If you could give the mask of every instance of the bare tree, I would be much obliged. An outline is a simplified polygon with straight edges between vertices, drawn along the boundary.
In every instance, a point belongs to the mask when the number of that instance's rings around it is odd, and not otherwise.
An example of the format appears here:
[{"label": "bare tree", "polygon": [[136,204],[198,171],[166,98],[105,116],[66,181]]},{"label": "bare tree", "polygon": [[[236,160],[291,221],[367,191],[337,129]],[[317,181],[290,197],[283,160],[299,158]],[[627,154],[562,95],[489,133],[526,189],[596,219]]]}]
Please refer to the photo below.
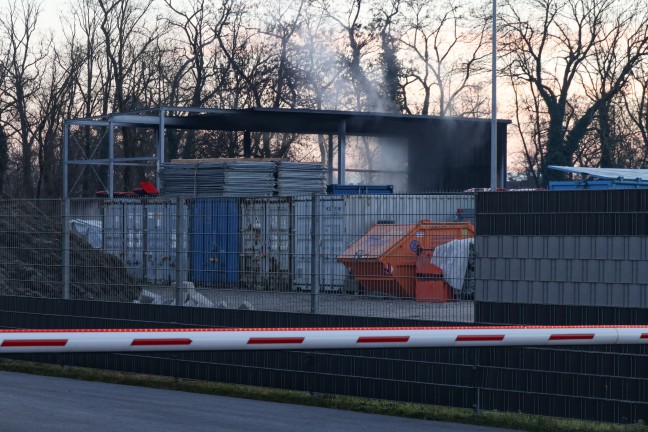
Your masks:
[{"label": "bare tree", "polygon": [[424,115],[433,114],[442,115],[477,116],[487,114],[487,103],[481,93],[486,72],[489,70],[485,62],[490,54],[489,18],[480,13],[478,7],[473,9],[462,2],[451,0],[438,4],[423,0],[407,0],[403,8],[403,20],[401,42],[411,56],[408,62],[411,79],[407,85],[414,91],[423,91],[422,101],[416,100],[420,108],[410,110]]},{"label": "bare tree", "polygon": [[7,12],[0,14],[0,36],[8,41],[3,73],[6,77],[6,85],[3,94],[7,104],[5,123],[10,136],[15,136],[20,145],[21,153],[20,157],[21,191],[28,197],[33,197],[35,193],[35,182],[32,165],[34,154],[33,150],[35,137],[33,127],[33,120],[29,112],[30,105],[39,87],[41,78],[44,72],[44,62],[50,46],[48,41],[39,42],[36,38],[36,30],[41,8],[34,0],[20,0],[9,3]]},{"label": "bare tree", "polygon": [[[505,71],[514,81],[514,85],[522,85],[535,90],[543,103],[541,110],[547,116],[548,126],[544,153],[539,170],[542,181],[561,179],[565,176],[560,172],[546,169],[548,165],[571,165],[584,138],[590,131],[597,112],[624,89],[631,72],[648,53],[648,30],[645,5],[638,1],[627,3],[622,7],[613,0],[529,0],[524,2],[510,1],[503,5],[501,18],[502,45],[505,61]],[[589,91],[590,101],[584,104],[581,96],[584,87],[592,86],[595,81],[586,79],[592,71],[593,60],[610,48],[605,44],[619,34],[616,50],[609,59],[614,63],[599,69],[605,73],[596,92]]]}]

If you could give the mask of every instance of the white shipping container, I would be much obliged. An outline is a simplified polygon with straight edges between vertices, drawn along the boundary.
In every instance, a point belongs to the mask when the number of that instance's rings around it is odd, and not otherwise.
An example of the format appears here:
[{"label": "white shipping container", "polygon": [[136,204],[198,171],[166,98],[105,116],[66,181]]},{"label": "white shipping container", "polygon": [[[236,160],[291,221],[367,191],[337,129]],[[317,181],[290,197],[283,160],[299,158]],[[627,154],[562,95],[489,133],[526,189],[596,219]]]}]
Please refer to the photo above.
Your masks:
[{"label": "white shipping container", "polygon": [[[124,199],[106,202],[104,206],[104,250],[122,259],[128,271],[133,277],[146,279],[151,282],[168,283],[176,279],[176,202],[167,200],[134,200]],[[185,221],[188,217],[188,208],[183,206]],[[184,250],[187,250],[187,236],[184,236]],[[180,263],[181,268],[188,268],[187,263]]]}]

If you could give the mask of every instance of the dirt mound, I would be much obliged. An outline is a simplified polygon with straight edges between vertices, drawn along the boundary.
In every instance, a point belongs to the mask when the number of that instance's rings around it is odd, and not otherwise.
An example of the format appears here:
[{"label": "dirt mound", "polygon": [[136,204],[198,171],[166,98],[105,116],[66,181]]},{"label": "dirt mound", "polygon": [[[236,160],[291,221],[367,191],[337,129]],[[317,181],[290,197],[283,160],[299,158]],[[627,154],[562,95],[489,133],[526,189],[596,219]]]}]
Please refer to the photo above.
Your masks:
[{"label": "dirt mound", "polygon": [[[16,200],[3,197],[0,200],[0,293],[11,295],[62,298],[63,294],[63,271],[62,262],[63,228],[61,222],[61,201],[36,201]],[[138,282],[128,274],[121,260],[114,256],[94,248],[84,239],[72,233],[70,241],[70,298],[128,302],[132,301],[138,297],[141,290]]]}]

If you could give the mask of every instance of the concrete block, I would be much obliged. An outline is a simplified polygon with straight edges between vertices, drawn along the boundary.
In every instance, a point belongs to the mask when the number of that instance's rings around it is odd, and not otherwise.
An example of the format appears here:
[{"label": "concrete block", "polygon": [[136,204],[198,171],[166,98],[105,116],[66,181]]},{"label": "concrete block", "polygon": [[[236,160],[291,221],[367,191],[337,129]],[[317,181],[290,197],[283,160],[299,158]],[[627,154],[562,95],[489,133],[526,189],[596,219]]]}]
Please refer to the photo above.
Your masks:
[{"label": "concrete block", "polygon": [[245,302],[242,302],[238,309],[241,310],[255,310],[253,305],[248,301],[243,301]]}]

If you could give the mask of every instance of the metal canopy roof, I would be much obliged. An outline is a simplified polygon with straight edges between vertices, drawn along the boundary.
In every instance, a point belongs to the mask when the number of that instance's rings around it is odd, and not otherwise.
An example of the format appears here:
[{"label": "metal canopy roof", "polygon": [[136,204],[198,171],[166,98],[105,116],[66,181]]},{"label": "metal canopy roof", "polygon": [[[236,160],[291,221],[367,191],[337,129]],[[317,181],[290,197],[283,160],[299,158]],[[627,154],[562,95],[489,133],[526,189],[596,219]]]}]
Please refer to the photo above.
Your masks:
[{"label": "metal canopy roof", "polygon": [[609,179],[613,180],[617,179],[622,180],[635,180],[648,181],[648,169],[632,169],[610,168],[573,167],[559,166],[554,166],[550,165],[549,168],[556,170],[573,173],[587,175],[591,177],[602,179]]},{"label": "metal canopy roof", "polygon": [[[415,131],[422,128],[428,129],[443,124],[454,123],[458,126],[465,123],[488,122],[487,119],[410,115],[372,112],[320,111],[305,109],[268,109],[260,108],[232,110],[197,108],[162,107],[158,109],[71,120],[71,125],[96,125],[110,122],[116,126],[155,127],[163,123],[165,128],[183,129],[299,133],[306,134],[338,134],[341,122],[345,123],[345,132],[350,135],[387,135],[398,136],[409,135],[404,131]],[[497,120],[502,124],[510,124],[511,120]]]}]

